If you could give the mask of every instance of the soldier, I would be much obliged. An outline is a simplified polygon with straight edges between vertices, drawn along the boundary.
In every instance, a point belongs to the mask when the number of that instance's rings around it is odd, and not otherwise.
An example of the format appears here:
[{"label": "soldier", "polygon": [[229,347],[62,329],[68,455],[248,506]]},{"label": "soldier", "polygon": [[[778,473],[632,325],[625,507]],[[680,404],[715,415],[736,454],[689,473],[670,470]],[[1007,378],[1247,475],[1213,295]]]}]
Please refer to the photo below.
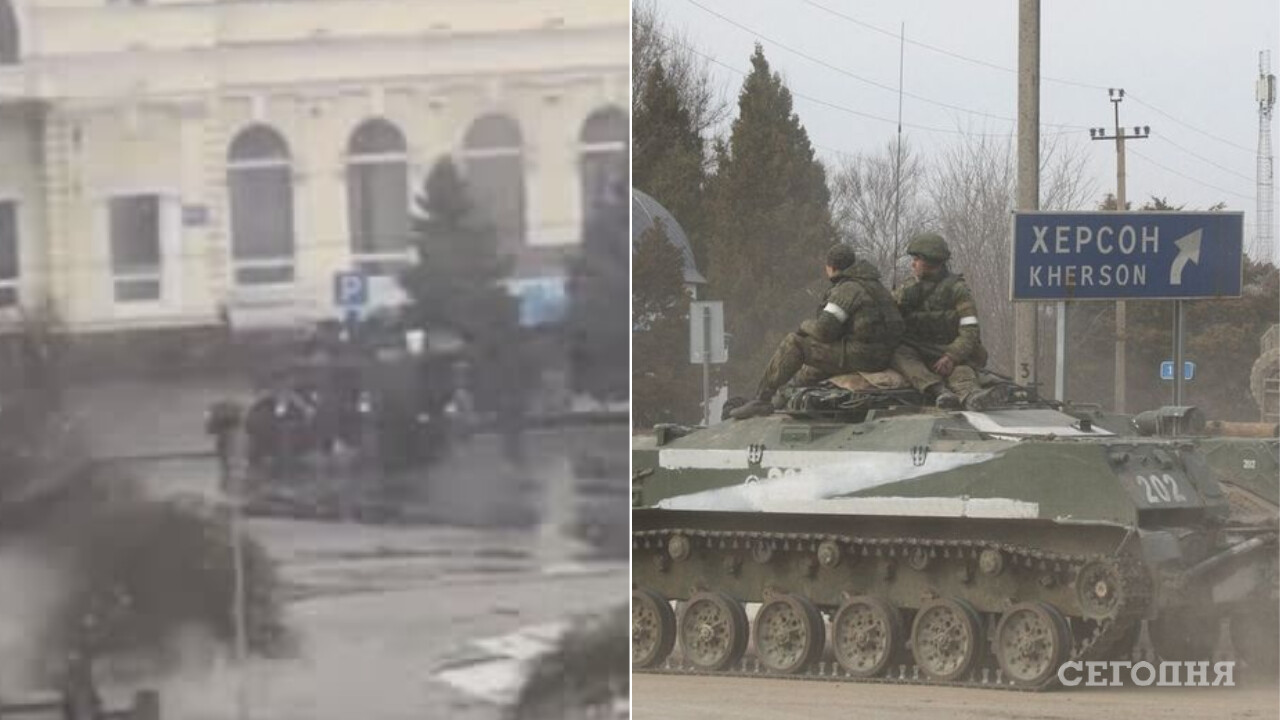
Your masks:
[{"label": "soldier", "polygon": [[736,420],[770,413],[773,408],[772,397],[793,375],[799,384],[811,384],[835,375],[857,371],[880,371],[887,367],[903,332],[903,321],[888,290],[881,284],[878,270],[866,261],[858,262],[853,248],[845,244],[835,244],[827,253],[824,272],[832,284],[815,318],[804,321],[799,330],[786,336],[773,356],[759,385],[756,399],[729,413]]},{"label": "soldier", "polygon": [[902,343],[893,354],[892,365],[912,386],[933,400],[939,408],[981,410],[1001,401],[998,385],[982,391],[979,385],[977,372],[985,366],[988,355],[981,341],[977,307],[962,275],[951,273],[947,266],[951,253],[944,239],[936,233],[925,233],[915,237],[908,246],[914,278],[897,291],[896,298],[906,329]]}]

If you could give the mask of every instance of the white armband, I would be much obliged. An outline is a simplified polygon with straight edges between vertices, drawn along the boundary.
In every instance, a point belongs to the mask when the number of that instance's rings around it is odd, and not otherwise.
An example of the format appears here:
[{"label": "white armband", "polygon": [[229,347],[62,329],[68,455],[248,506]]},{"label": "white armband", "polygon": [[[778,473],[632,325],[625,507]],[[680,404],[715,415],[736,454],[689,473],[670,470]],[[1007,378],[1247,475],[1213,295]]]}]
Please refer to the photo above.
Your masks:
[{"label": "white armband", "polygon": [[845,322],[848,318],[848,313],[835,303],[828,303],[823,309],[823,311],[832,315],[840,322]]},{"label": "white armband", "polygon": [[977,316],[967,316],[960,319],[959,324],[961,327],[968,326],[977,326],[979,323]]}]

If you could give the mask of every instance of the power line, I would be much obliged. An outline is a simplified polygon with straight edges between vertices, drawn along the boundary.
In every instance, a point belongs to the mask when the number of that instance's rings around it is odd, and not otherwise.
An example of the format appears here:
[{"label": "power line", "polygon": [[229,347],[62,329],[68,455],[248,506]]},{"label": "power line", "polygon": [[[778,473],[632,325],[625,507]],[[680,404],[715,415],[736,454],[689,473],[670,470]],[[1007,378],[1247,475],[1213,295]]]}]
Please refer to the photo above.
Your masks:
[{"label": "power line", "polygon": [[1192,177],[1171,168],[1148,157],[1135,150],[1130,149],[1129,152],[1147,162],[1168,172],[1205,187],[1249,201],[1255,200],[1253,197],[1234,192],[1203,181],[1197,178]]},{"label": "power line", "polygon": [[[836,72],[868,85],[897,94],[900,89],[869,79],[806,53],[763,34],[732,19],[702,4],[696,0],[685,0],[690,4],[717,18],[777,47]],[[1013,123],[1016,118],[968,108],[936,100],[903,90],[901,94],[922,102],[957,111]],[[1047,127],[1058,127],[1076,129],[1087,129],[1083,126],[1050,123],[1042,123]]]},{"label": "power line", "polygon": [[[897,126],[897,120],[859,111],[830,101],[808,95],[789,89],[790,93],[795,97],[829,108],[867,119]],[[669,42],[679,45],[692,54],[742,77],[747,77],[750,73],[727,64],[714,57],[703,52],[687,42],[663,33],[655,33]],[[963,130],[943,128],[903,122],[903,126],[928,132],[977,137],[1008,137],[1011,132],[993,133],[973,133]],[[1056,131],[1048,134],[1069,134],[1075,131]]]},{"label": "power line", "polygon": [[[1139,98],[1130,93],[1129,98],[1175,123],[1207,137],[1242,151],[1253,154],[1254,150],[1208,132],[1183,121]],[[971,57],[918,41],[906,40],[907,43],[956,59],[991,69],[1016,75],[1017,70],[994,63]],[[859,26],[887,36],[897,39],[897,34],[827,7],[811,0],[800,0],[804,3]],[[1042,80],[1070,86],[1100,90],[1109,89],[1105,86],[1049,76],[1042,76]]]},{"label": "power line", "polygon": [[[905,40],[909,44],[960,60],[992,69],[1016,75],[1018,70],[964,55],[922,42],[913,40]],[[803,2],[830,14],[862,27],[898,40],[897,34],[827,7],[811,0],[800,0]],[[1046,76],[1041,76],[1041,80],[1089,89],[1108,89],[1104,86],[1071,80]]]},{"label": "power line", "polygon": [[1255,150],[1243,146],[1200,129],[1176,118],[1164,111],[1137,97],[1130,93],[1129,98],[1179,125],[1187,128],[1212,139],[1253,155]]},{"label": "power line", "polygon": [[1221,165],[1214,161],[1204,157],[1176,143],[1164,136],[1157,135],[1152,137],[1167,143],[1187,154],[1218,169],[1245,180],[1252,183],[1255,179]]}]

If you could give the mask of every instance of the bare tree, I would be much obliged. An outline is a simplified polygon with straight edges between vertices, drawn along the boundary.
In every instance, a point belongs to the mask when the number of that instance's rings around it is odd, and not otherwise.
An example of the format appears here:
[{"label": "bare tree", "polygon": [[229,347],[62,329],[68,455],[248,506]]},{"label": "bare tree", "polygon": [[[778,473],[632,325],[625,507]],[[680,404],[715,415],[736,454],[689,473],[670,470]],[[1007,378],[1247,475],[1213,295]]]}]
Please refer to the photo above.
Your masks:
[{"label": "bare tree", "polygon": [[654,0],[637,0],[632,9],[632,88],[633,116],[635,111],[634,103],[642,96],[643,86],[656,61],[661,60],[668,80],[677,88],[684,106],[689,108],[695,129],[701,137],[710,137],[712,130],[726,119],[730,106],[710,73],[710,61],[697,53],[694,44],[685,33],[671,28],[661,17]]},{"label": "bare tree", "polygon": [[[947,238],[952,249],[954,270],[964,273],[983,314],[983,340],[991,355],[993,368],[999,370],[1012,356],[1013,305],[1009,300],[1012,225],[1010,214],[1015,206],[1016,180],[1016,156],[1013,136],[969,133],[939,156],[928,188],[933,211],[933,228]],[[1094,193],[1093,183],[1085,173],[1085,156],[1080,145],[1073,144],[1060,135],[1049,136],[1041,144],[1041,208],[1063,210],[1082,208]]]},{"label": "bare tree", "polygon": [[926,166],[905,142],[898,157],[897,141],[892,141],[880,152],[843,156],[832,179],[832,216],[842,241],[852,244],[861,256],[876,265],[888,286],[896,285],[906,278],[907,264],[902,259],[907,240],[925,228],[929,219],[929,207],[924,198]]}]

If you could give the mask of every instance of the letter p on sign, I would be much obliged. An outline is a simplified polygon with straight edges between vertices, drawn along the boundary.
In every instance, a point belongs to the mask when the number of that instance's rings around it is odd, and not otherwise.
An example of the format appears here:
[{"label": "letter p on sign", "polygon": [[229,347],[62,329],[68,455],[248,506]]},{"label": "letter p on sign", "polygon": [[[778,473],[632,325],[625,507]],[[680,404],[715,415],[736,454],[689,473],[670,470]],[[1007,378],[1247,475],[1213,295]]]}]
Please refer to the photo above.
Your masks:
[{"label": "letter p on sign", "polygon": [[345,308],[360,308],[368,302],[368,283],[366,278],[363,274],[356,272],[336,272],[334,278],[334,299],[335,305]]}]

